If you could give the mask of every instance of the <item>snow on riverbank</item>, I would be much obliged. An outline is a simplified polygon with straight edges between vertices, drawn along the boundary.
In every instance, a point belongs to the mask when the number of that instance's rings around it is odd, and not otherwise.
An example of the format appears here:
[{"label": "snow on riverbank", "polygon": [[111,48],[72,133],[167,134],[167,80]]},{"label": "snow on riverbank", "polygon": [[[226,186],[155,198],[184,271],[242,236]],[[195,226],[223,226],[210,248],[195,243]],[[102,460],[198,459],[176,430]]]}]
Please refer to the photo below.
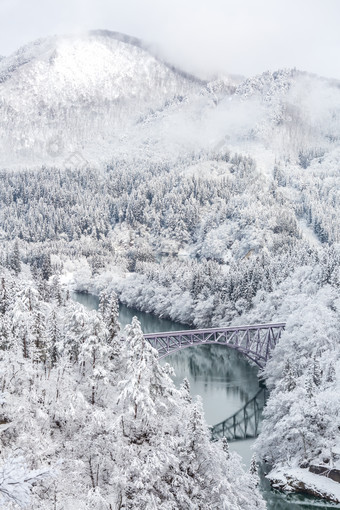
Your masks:
[{"label": "snow on riverbank", "polygon": [[278,488],[288,492],[296,492],[307,493],[336,503],[340,503],[340,484],[324,476],[322,476],[312,473],[306,469],[298,468],[279,468],[273,469],[267,477],[271,482],[274,488]]},{"label": "snow on riverbank", "polygon": [[93,275],[88,262],[85,257],[77,260],[67,260],[64,264],[64,269],[62,274],[60,277],[60,283],[64,285],[73,291],[88,292],[92,294],[99,295],[101,291],[115,291],[118,285],[118,283],[126,277],[126,273],[120,268],[116,266],[111,266],[109,270],[103,271],[99,274]]}]

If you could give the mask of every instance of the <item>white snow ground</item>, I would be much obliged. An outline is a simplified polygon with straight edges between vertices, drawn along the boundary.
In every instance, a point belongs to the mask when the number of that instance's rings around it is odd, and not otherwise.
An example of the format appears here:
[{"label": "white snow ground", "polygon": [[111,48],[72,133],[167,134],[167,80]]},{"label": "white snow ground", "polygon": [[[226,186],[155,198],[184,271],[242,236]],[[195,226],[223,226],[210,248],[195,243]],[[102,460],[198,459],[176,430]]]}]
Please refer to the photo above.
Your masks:
[{"label": "white snow ground", "polygon": [[297,486],[301,481],[307,489],[311,490],[314,494],[318,494],[320,497],[325,498],[337,503],[340,503],[340,484],[330,479],[325,476],[317,475],[308,471],[307,469],[295,468],[278,468],[270,472],[269,479],[273,481],[278,482],[280,486],[285,485],[285,489],[289,491],[290,484],[293,482],[294,486]]}]

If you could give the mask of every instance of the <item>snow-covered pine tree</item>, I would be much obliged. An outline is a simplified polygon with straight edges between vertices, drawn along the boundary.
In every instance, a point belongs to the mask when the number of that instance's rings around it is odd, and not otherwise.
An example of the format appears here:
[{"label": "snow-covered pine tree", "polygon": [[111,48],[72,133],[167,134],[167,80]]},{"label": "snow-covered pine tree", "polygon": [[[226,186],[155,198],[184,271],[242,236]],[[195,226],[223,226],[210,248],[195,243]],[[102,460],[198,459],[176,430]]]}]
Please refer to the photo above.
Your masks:
[{"label": "snow-covered pine tree", "polygon": [[43,261],[41,269],[42,273],[42,278],[47,281],[49,280],[49,279],[52,275],[52,271],[51,258],[50,254],[45,254],[43,258]]},{"label": "snow-covered pine tree", "polygon": [[314,395],[315,391],[314,374],[314,362],[313,364],[311,360],[306,372],[305,387],[306,392],[308,399],[312,399]]},{"label": "snow-covered pine tree", "polygon": [[230,450],[228,441],[226,437],[224,436],[223,435],[222,442],[222,448],[225,453],[227,460],[230,458]]},{"label": "snow-covered pine tree", "polygon": [[49,352],[49,358],[52,366],[55,366],[59,357],[61,346],[62,339],[61,334],[58,323],[56,310],[52,309],[47,321],[47,334],[49,342],[50,347]]},{"label": "snow-covered pine tree", "polygon": [[57,302],[58,306],[60,306],[63,304],[62,291],[60,283],[60,279],[58,275],[56,276],[54,276],[53,279],[51,293],[53,297]]},{"label": "snow-covered pine tree", "polygon": [[38,304],[33,311],[33,317],[31,333],[31,353],[32,357],[35,362],[41,361],[46,365],[47,361],[49,361],[50,348],[47,344],[47,338],[45,332],[45,319],[44,315],[41,310]]},{"label": "snow-covered pine tree", "polygon": [[319,360],[320,354],[316,355],[315,355],[313,359],[313,381],[315,386],[318,387],[321,385],[322,379],[322,373]]},{"label": "snow-covered pine tree", "polygon": [[9,298],[7,288],[7,284],[4,277],[1,278],[0,289],[0,314],[4,315],[8,308],[9,304]]},{"label": "snow-covered pine tree", "polygon": [[62,350],[63,351],[67,352],[67,356],[75,363],[78,363],[80,349],[89,334],[89,314],[82,306],[73,303],[68,308],[66,329],[66,333]]},{"label": "snow-covered pine tree", "polygon": [[113,371],[111,360],[112,356],[112,349],[108,341],[108,333],[104,323],[97,313],[90,314],[84,338],[79,347],[78,362],[85,380],[89,382],[91,387],[90,396],[91,405],[94,405],[103,393],[102,383],[105,386],[108,382]]},{"label": "snow-covered pine tree", "polygon": [[18,240],[16,238],[14,245],[12,254],[10,258],[10,265],[11,269],[15,272],[16,276],[19,272],[20,274],[21,268],[20,253]]},{"label": "snow-covered pine tree", "polygon": [[213,459],[209,434],[203,415],[203,411],[201,401],[192,404],[185,426],[185,432],[180,449],[180,466],[186,495],[195,508],[203,508],[207,505],[213,507],[211,503],[213,501],[212,494],[212,489],[218,482],[215,477],[217,472],[212,469]]},{"label": "snow-covered pine tree", "polygon": [[289,359],[286,361],[285,368],[283,374],[283,384],[286,390],[290,392],[291,391],[293,391],[296,386],[296,377],[294,376],[294,372]]},{"label": "snow-covered pine tree", "polygon": [[181,395],[184,401],[191,405],[192,402],[192,398],[190,390],[190,384],[188,379],[186,378],[184,378],[180,388]]},{"label": "snow-covered pine tree", "polygon": [[260,482],[257,463],[256,454],[253,454],[250,465],[249,471],[250,475],[254,478],[256,488],[257,487],[258,487]]},{"label": "snow-covered pine tree", "polygon": [[102,291],[99,296],[99,305],[98,310],[99,312],[102,316],[105,321],[108,306],[109,302],[109,296],[107,292],[106,291]]},{"label": "snow-covered pine tree", "polygon": [[118,500],[121,508],[129,508],[137,510],[176,508],[174,503],[180,483],[174,487],[172,481],[180,479],[177,455],[176,440],[177,418],[179,414],[179,406],[180,396],[168,374],[159,364],[157,353],[144,339],[138,320],[134,318],[131,325],[126,327],[127,335],[121,373],[124,378],[119,384],[120,390],[117,421],[119,436],[117,440],[119,450],[116,454],[117,464],[114,476],[119,488]]}]

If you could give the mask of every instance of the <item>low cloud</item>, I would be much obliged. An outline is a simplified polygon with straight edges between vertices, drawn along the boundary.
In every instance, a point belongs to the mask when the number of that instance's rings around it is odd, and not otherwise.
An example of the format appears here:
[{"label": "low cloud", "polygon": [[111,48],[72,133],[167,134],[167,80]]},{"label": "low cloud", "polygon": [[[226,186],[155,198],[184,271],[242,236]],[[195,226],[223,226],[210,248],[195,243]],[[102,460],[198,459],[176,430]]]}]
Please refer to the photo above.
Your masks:
[{"label": "low cloud", "polygon": [[165,58],[186,69],[202,76],[224,73],[251,75],[270,69],[293,67],[340,79],[340,67],[338,63],[338,50],[340,46],[340,32],[337,27],[340,16],[340,2],[336,0],[325,0],[321,2],[314,0],[257,0],[188,0],[184,2],[177,0],[114,0],[72,0],[46,1],[34,0],[0,0],[0,54],[9,54],[30,40],[52,34],[100,28],[124,32],[141,38],[152,44]]}]

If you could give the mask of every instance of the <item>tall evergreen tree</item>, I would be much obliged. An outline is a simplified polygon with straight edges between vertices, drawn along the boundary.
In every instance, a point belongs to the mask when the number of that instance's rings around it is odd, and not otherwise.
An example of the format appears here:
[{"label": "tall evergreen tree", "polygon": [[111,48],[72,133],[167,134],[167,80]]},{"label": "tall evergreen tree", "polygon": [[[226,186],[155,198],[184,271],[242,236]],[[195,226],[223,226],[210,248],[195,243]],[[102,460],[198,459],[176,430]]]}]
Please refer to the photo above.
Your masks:
[{"label": "tall evergreen tree", "polygon": [[16,240],[14,244],[13,251],[10,260],[10,265],[11,269],[15,272],[16,276],[19,272],[20,274],[21,268],[20,253],[18,240]]},{"label": "tall evergreen tree", "polygon": [[119,318],[119,306],[117,297],[115,293],[112,293],[109,298],[105,316],[104,316],[107,329],[109,333],[108,340],[112,346],[117,340],[119,345],[118,337],[120,329],[120,325],[118,320]]},{"label": "tall evergreen tree", "polygon": [[52,275],[52,269],[51,258],[50,254],[45,254],[43,258],[43,261],[41,269],[42,273],[42,276],[44,280],[48,281],[49,279]]},{"label": "tall evergreen tree", "polygon": [[259,484],[259,479],[257,461],[255,453],[252,457],[250,465],[249,472],[253,477],[255,479],[255,483],[257,487]]},{"label": "tall evergreen tree", "polygon": [[8,308],[9,304],[9,297],[6,284],[5,278],[1,278],[0,287],[0,314],[4,315],[6,312]]}]

